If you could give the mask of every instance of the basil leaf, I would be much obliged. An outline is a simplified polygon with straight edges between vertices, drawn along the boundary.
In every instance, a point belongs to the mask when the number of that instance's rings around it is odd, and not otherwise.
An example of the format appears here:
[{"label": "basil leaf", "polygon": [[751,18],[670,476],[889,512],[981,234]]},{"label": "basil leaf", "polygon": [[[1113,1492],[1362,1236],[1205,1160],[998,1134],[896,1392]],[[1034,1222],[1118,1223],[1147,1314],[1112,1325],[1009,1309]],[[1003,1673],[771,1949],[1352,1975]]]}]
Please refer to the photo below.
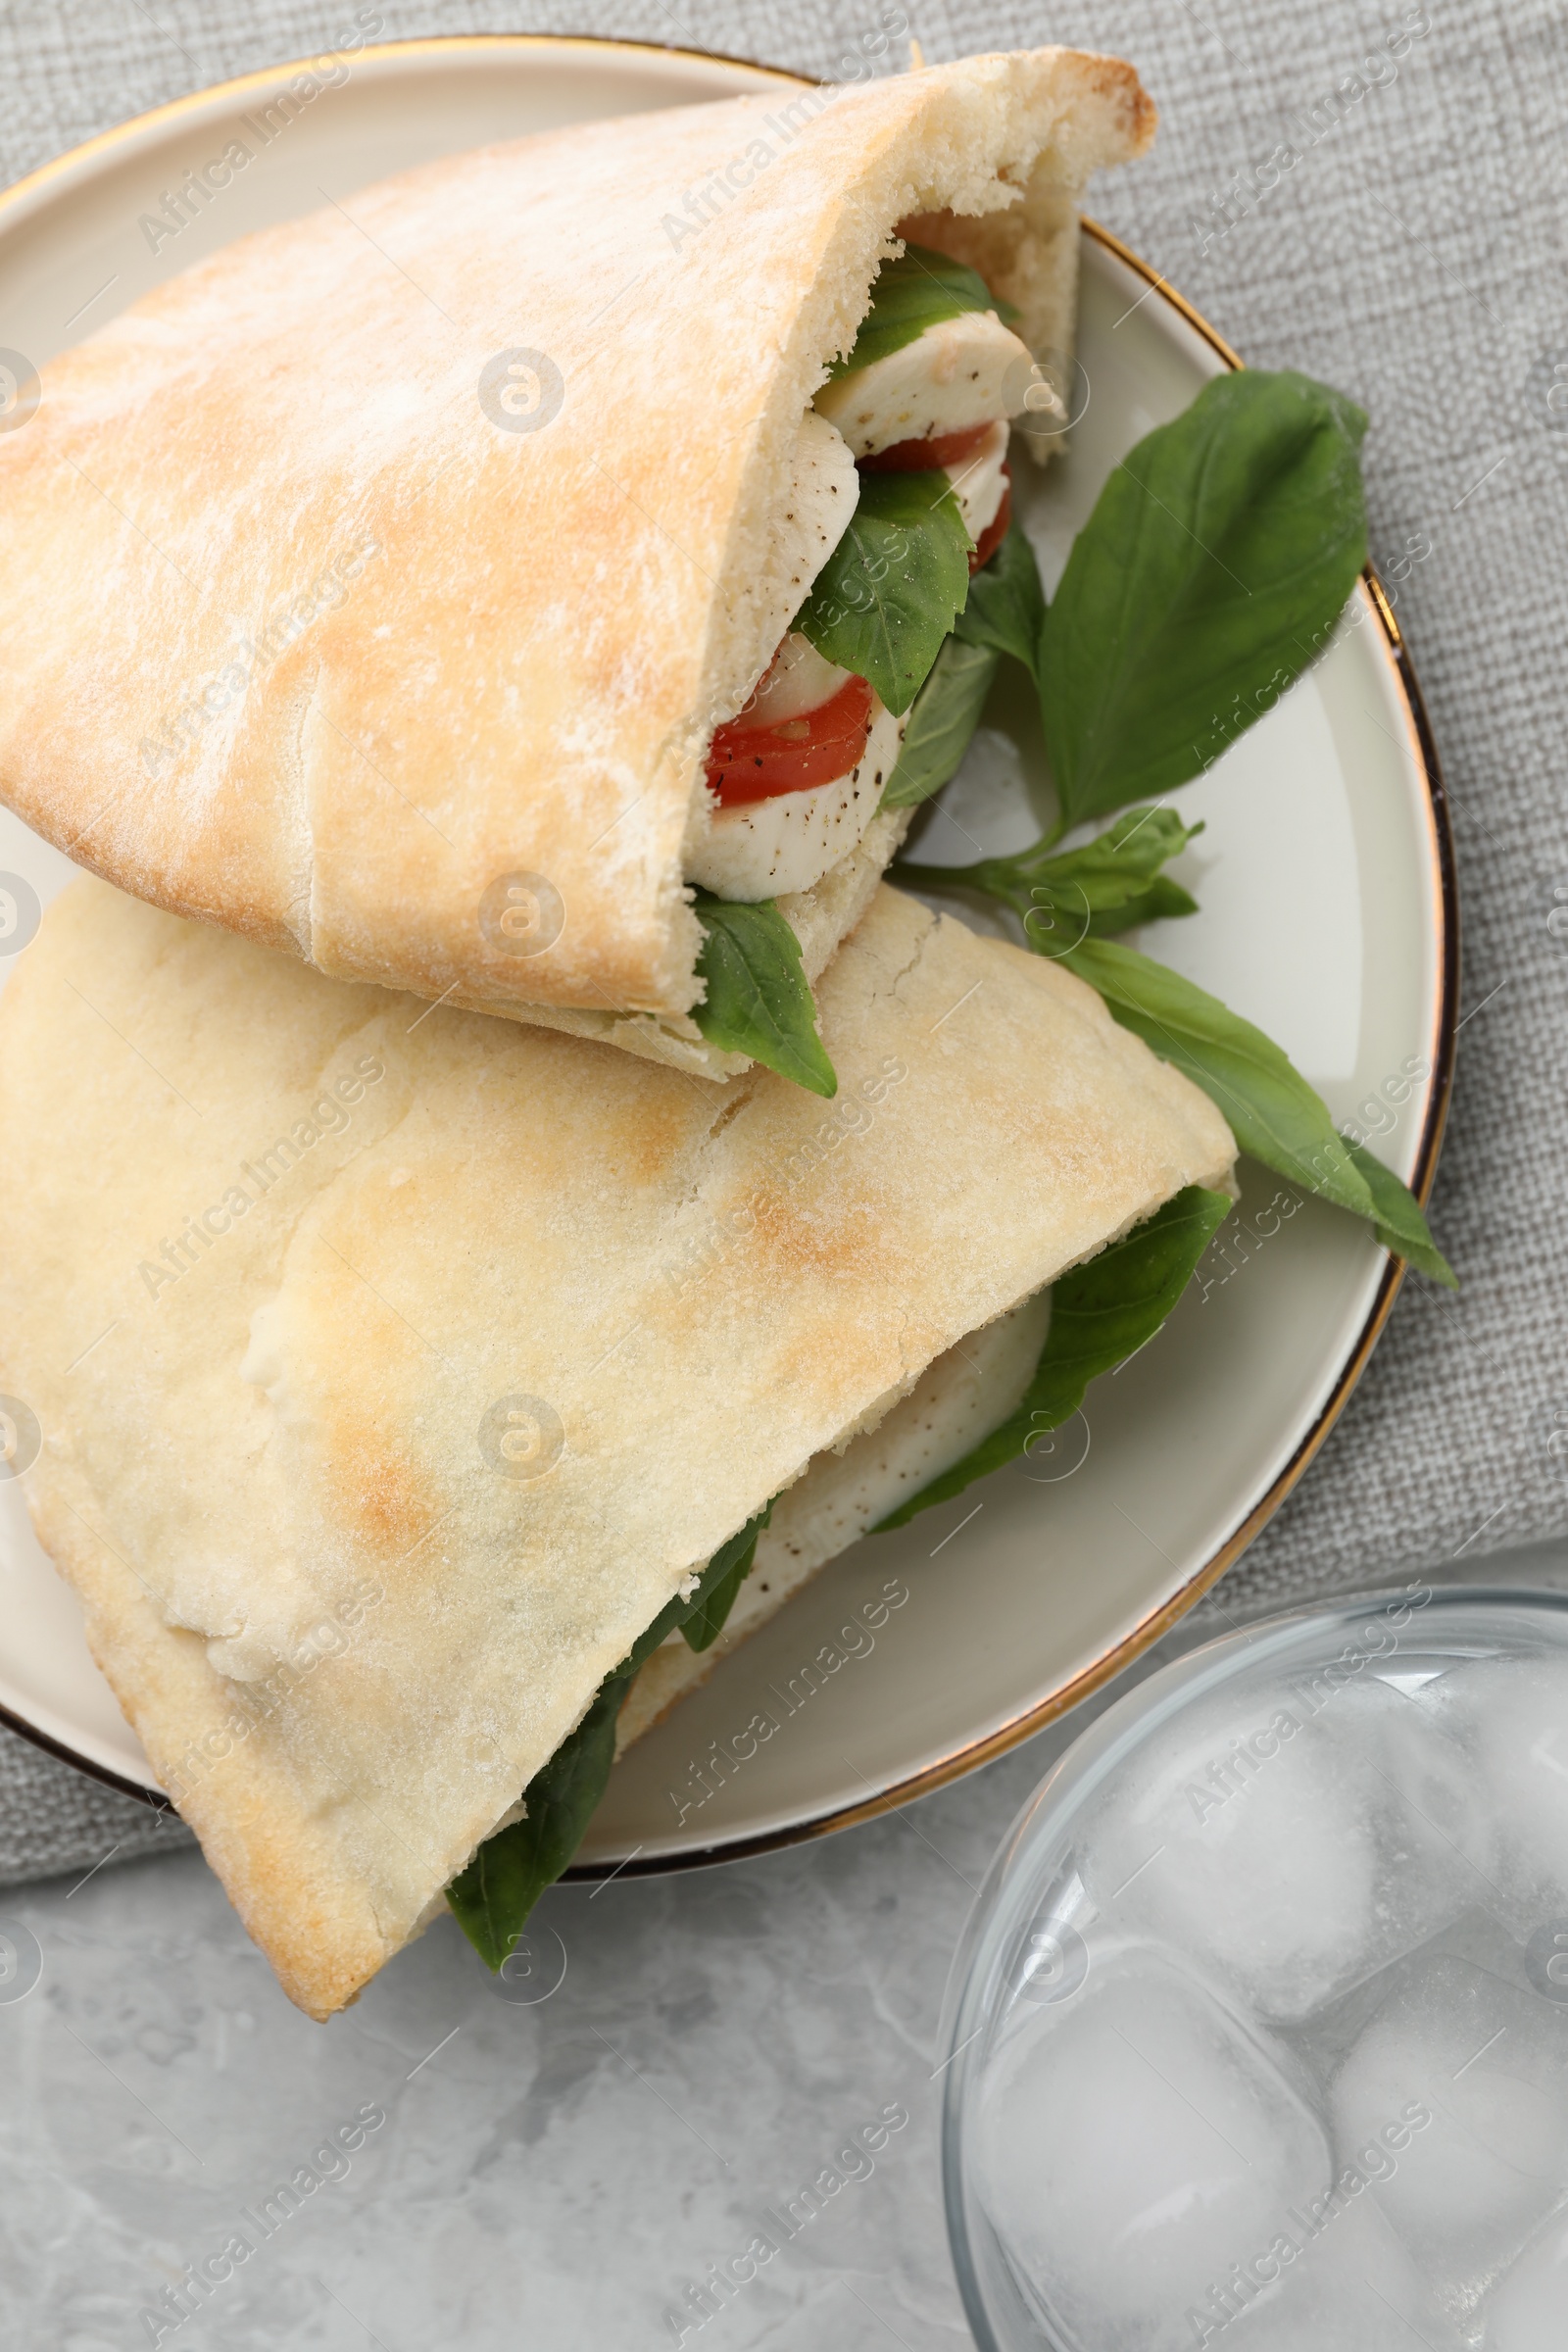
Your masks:
[{"label": "basil leaf", "polygon": [[873,1533],[897,1528],[920,1511],[953,1498],[973,1482],[1027,1451],[1033,1442],[1071,1417],[1081,1403],[1088,1384],[1136,1353],[1160,1328],[1176,1304],[1211,1236],[1233,1204],[1225,1195],[1190,1185],[1168,1201],[1148,1221],[1061,1278],[1053,1288],[1050,1328],[1029,1388],[1012,1414],[964,1457],[881,1521]]},{"label": "basil leaf", "polygon": [[1372,1196],[1322,1101],[1266,1035],[1168,967],[1112,941],[1086,941],[1060,957],[1067,967],[1095,987],[1117,1021],[1141,1037],[1159,1057],[1178,1066],[1211,1097],[1226,1118],[1242,1151],[1357,1215],[1373,1216]]},{"label": "basil leaf", "polygon": [[1092,939],[1112,936],[1159,920],[1180,918],[1200,912],[1197,901],[1183,887],[1167,877],[1159,877],[1140,896],[1122,901],[1114,906],[1091,912],[1086,936]]},{"label": "basil leaf", "polygon": [[536,1900],[571,1862],[605,1788],[613,1760],[616,1719],[631,1678],[625,1673],[607,1678],[581,1722],[526,1787],[526,1817],[490,1836],[447,1889],[447,1901],[468,1938],[492,1972],[498,1971],[512,1953]]},{"label": "basil leaf", "polygon": [[899,862],[894,875],[918,887],[964,888],[1003,900],[1021,915],[1031,946],[1059,953],[1061,940],[1077,941],[1198,910],[1194,899],[1157,870],[1204,829],[1201,822],[1189,828],[1170,809],[1155,807],[1126,810],[1105,832],[1079,849],[1061,852],[1044,840],[1025,851],[956,868]]},{"label": "basil leaf", "polygon": [[1379,1244],[1449,1289],[1458,1289],[1458,1277],[1433,1243],[1424,1218],[1405,1186],[1362,1145],[1346,1139],[1348,1152],[1371,1192],[1375,1211],[1374,1228]]},{"label": "basil leaf", "polygon": [[[606,1679],[581,1721],[523,1790],[525,1817],[487,1838],[446,1891],[449,1906],[487,1966],[497,1972],[512,1953],[536,1900],[572,1861],[602,1795],[613,1764],[616,1719],[636,1671],[678,1626],[694,1649],[706,1649],[715,1638],[754,1560],[757,1540],[770,1517],[771,1502],[712,1555],[691,1596],[676,1594],[634,1644],[623,1663]],[[703,1631],[695,1641],[688,1627],[694,1619]]]},{"label": "basil leaf", "polygon": [[759,1536],[769,1521],[772,1502],[715,1553],[706,1569],[698,1592],[679,1626],[687,1645],[699,1654],[709,1648],[722,1629],[742,1585],[753,1568]]},{"label": "basil leaf", "polygon": [[1052,852],[1037,867],[1056,889],[1081,888],[1096,912],[1121,907],[1144,892],[1152,877],[1206,828],[1203,819],[1189,827],[1172,809],[1159,806],[1129,808],[1100,835],[1078,849]]},{"label": "basil leaf", "polygon": [[1065,924],[1079,907],[1088,920],[1084,936],[1095,938],[1199,912],[1197,902],[1183,887],[1157,870],[1205,828],[1202,821],[1188,828],[1166,808],[1128,809],[1107,831],[1080,849],[1056,855],[1042,863],[1040,881],[1035,884],[1038,930],[1047,911]]},{"label": "basil leaf", "polygon": [[902,257],[884,263],[872,289],[870,306],[849,355],[832,363],[829,377],[836,378],[863,368],[915,340],[929,325],[972,312],[994,311],[1005,321],[1017,317],[1016,309],[993,295],[978,272],[946,255],[908,243]]},{"label": "basil leaf", "polygon": [[991,560],[970,578],[967,601],[913,706],[898,762],[883,795],[882,808],[912,807],[929,798],[955,775],[974,731],[1003,653],[1022,661],[1038,684],[1040,640],[1046,607],[1033,548],[1016,521]]},{"label": "basil leaf", "polygon": [[912,807],[925,801],[949,782],[959,766],[975,730],[1002,656],[987,646],[963,642],[950,634],[912,707],[897,762],[879,803],[882,808]]},{"label": "basil leaf", "polygon": [[786,1078],[826,1099],[837,1094],[837,1078],[817,1033],[815,1003],[804,974],[799,940],[773,901],[751,904],[726,902],[699,889],[693,908],[707,935],[696,968],[707,984],[707,995],[692,1015],[705,1039],[722,1050],[745,1054]]},{"label": "basil leaf", "polygon": [[1116,1020],[1143,1038],[1157,1055],[1179,1067],[1216,1102],[1243,1152],[1332,1202],[1373,1222],[1384,1245],[1399,1255],[1431,1251],[1431,1264],[1442,1264],[1419,1205],[1396,1177],[1378,1162],[1375,1188],[1364,1167],[1367,1155],[1337,1133],[1325,1104],[1271,1039],[1208,995],[1154,960],[1111,941],[1085,941],[1059,959],[1099,991]]},{"label": "basil leaf", "polygon": [[1367,420],[1346,398],[1298,373],[1241,370],[1212,380],[1183,415],[1145,437],[1112,473],[1074,547],[1043,630],[1042,696],[1047,742],[1065,826],[1178,786],[1200,772],[1274,703],[1325,644],[1366,559],[1365,517],[1357,453]]},{"label": "basil leaf", "polygon": [[[687,1597],[677,1593],[639,1639],[615,1673],[625,1679],[633,1675],[673,1631],[681,1630],[694,1649],[706,1649],[720,1629],[746,1573],[751,1569],[760,1533],[769,1522],[772,1500],[712,1555],[701,1573],[695,1590]],[[712,1629],[704,1640],[692,1641],[689,1626],[706,1615],[713,1618]],[[720,1608],[717,1598],[726,1587],[730,1590]]]},{"label": "basil leaf", "polygon": [[889,710],[898,715],[909,709],[968,595],[970,540],[946,471],[934,470],[863,474],[856,512],[793,623],[824,658],[866,678]]},{"label": "basil leaf", "polygon": [[1014,519],[998,550],[971,579],[967,601],[955,626],[955,634],[967,645],[992,647],[1020,661],[1040,686],[1042,644],[1047,609],[1034,549],[1018,521]]}]

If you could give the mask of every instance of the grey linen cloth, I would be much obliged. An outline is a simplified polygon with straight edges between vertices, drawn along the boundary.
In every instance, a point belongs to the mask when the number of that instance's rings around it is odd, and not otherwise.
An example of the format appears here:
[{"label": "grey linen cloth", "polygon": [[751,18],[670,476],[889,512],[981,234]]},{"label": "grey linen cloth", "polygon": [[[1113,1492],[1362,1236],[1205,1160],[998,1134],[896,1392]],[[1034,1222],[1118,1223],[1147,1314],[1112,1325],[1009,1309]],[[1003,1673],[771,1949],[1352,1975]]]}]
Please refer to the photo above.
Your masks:
[{"label": "grey linen cloth", "polygon": [[[1049,9],[906,3],[927,60],[1058,40],[1129,56],[1161,106],[1163,126],[1152,154],[1090,193],[1096,215],[1167,276],[1253,365],[1299,367],[1355,396],[1374,419],[1366,450],[1374,556],[1386,564],[1422,534],[1432,553],[1411,570],[1397,607],[1429,705],[1454,807],[1465,934],[1459,1073],[1431,1216],[1464,1286],[1456,1299],[1408,1278],[1370,1368],[1308,1476],[1219,1590],[1233,1615],[1568,1532],[1568,1467],[1547,1448],[1559,1410],[1568,1427],[1567,1253],[1560,1200],[1568,1117],[1562,1024],[1568,946],[1547,928],[1553,881],[1568,877],[1559,684],[1568,628],[1568,318],[1563,267],[1567,96],[1564,16],[1549,0],[1331,0],[1078,1]],[[336,46],[353,31],[347,0],[248,0],[220,9],[189,0],[74,0],[70,7],[18,5],[0,19],[0,178],[9,181],[127,116],[225,77]],[[582,32],[726,52],[831,78],[883,18],[871,0],[800,0],[786,11],[742,0],[635,0],[623,7],[424,6],[378,0],[379,39],[497,29]],[[129,1856],[186,1833],[0,1732],[0,1883]]]}]

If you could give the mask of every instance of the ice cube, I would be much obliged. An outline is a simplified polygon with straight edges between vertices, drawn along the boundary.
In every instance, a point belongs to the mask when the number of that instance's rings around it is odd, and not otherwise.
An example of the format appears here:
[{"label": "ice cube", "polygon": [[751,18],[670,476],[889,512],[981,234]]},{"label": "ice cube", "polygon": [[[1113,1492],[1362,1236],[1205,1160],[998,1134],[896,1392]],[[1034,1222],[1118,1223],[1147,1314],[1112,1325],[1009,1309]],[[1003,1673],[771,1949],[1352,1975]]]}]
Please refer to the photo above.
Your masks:
[{"label": "ice cube", "polygon": [[1131,1766],[1089,1822],[1081,1865],[1086,1886],[1105,1916],[1170,1941],[1226,1978],[1246,2002],[1273,2021],[1297,2020],[1416,1946],[1492,1888],[1478,1857],[1487,1846],[1487,1814],[1466,1748],[1415,1690],[1393,1686],[1364,1658],[1341,1671],[1257,1687],[1241,1709],[1231,1694],[1182,1716]]},{"label": "ice cube", "polygon": [[1222,1970],[1247,2000],[1274,2018],[1298,2017],[1377,1962],[1367,1957],[1376,1927],[1378,1854],[1369,1815],[1356,1801],[1340,1753],[1282,1684],[1259,1692],[1240,1716],[1233,1699],[1207,1704],[1179,1719],[1141,1755],[1088,1822],[1080,1862],[1086,1887],[1102,1912]]},{"label": "ice cube", "polygon": [[1406,1680],[1395,1666],[1343,1689],[1315,1719],[1366,1791],[1379,1847],[1379,1907],[1392,1923],[1396,1920],[1399,1949],[1411,1949],[1465,1905],[1486,1901],[1494,1890],[1492,1878],[1496,1823],[1470,1737],[1441,1696],[1442,1677]]},{"label": "ice cube", "polygon": [[1200,1980],[1149,1948],[1095,1940],[1088,1975],[1072,1996],[1048,2004],[1020,2004],[978,2087],[971,2155],[976,2193],[1020,2276],[1060,2333],[1101,2352],[1188,2352],[1239,2313],[1261,2289],[1253,2266],[1291,2230],[1290,2209],[1307,2210],[1330,2191],[1332,2166],[1327,2135],[1304,2100],[1290,2059],[1227,2009]]},{"label": "ice cube", "polygon": [[1385,1998],[1336,2072],[1330,2093],[1338,2162],[1380,2173],[1369,2193],[1454,2311],[1474,2299],[1510,2261],[1568,2186],[1568,2009],[1451,1953],[1432,1951],[1395,1967]]},{"label": "ice cube", "polygon": [[1365,2192],[1341,2186],[1313,2220],[1298,2212],[1293,2217],[1292,2239],[1298,2252],[1281,2268],[1278,2279],[1225,2333],[1224,2352],[1392,2352],[1393,2346],[1406,2343],[1416,2352],[1423,2339],[1433,2352],[1446,2352],[1456,2341],[1441,2314],[1432,2309],[1416,2266]]},{"label": "ice cube", "polygon": [[1490,1658],[1471,1661],[1444,1679],[1444,1704],[1465,1726],[1474,1744],[1478,1773],[1498,1827],[1494,1872],[1499,1908],[1526,1935],[1548,1918],[1568,1919],[1568,1654],[1546,1653],[1535,1658]]},{"label": "ice cube", "polygon": [[1519,2258],[1494,2290],[1486,2307],[1485,2352],[1561,2352],[1568,2335],[1568,2222],[1560,2217]]}]

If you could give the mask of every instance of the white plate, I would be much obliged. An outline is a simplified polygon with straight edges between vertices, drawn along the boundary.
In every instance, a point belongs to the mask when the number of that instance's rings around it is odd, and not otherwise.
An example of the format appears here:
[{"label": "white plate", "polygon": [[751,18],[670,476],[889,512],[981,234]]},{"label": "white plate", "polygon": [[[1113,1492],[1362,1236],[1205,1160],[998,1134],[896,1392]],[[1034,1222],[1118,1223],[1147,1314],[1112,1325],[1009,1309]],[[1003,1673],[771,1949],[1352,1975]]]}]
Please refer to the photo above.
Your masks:
[{"label": "white plate", "polygon": [[[1055,1461],[1016,1466],[896,1535],[865,1542],[826,1572],[616,1769],[577,1869],[649,1869],[760,1848],[867,1815],[971,1767],[1038,1727],[1132,1658],[1220,1575],[1291,1488],[1343,1405],[1389,1309],[1396,1275],[1362,1226],[1308,1200],[1283,1217],[1274,1177],[1248,1169],[1242,1212],[1264,1236],[1211,1253],[1168,1328],[1137,1360],[1091,1392],[1088,1430],[1070,1424]],[[1378,1148],[1424,1193],[1434,1166],[1451,1061],[1456,942],[1447,830],[1419,705],[1381,594],[1365,585],[1333,652],[1180,803],[1210,827],[1183,864],[1204,911],[1146,944],[1273,1033],[1345,1118],[1415,1059],[1427,1069]],[[151,285],[247,230],[317,207],[393,170],[508,134],[776,85],[776,77],[732,62],[615,44],[506,37],[410,42],[368,52],[260,143],[256,129],[299,69],[253,76],[139,119],[49,167],[0,200],[0,343],[40,365]],[[1068,454],[1022,500],[1051,583],[1107,470],[1138,437],[1181,409],[1231,358],[1203,323],[1112,240],[1087,229],[1079,350],[1090,397]],[[147,1762],[86,1652],[78,1607],[30,1536],[19,1484],[0,1485],[0,1710],[17,1728],[122,1787],[149,1787]],[[1028,767],[1026,717],[1018,738],[988,726],[949,795],[969,837],[991,850],[1019,846],[1037,834],[1020,780]],[[220,153],[245,117],[254,160],[204,213],[154,255],[140,221],[186,171]],[[0,863],[51,896],[71,872],[67,860],[0,812]],[[978,852],[937,818],[924,854],[957,863]]]}]

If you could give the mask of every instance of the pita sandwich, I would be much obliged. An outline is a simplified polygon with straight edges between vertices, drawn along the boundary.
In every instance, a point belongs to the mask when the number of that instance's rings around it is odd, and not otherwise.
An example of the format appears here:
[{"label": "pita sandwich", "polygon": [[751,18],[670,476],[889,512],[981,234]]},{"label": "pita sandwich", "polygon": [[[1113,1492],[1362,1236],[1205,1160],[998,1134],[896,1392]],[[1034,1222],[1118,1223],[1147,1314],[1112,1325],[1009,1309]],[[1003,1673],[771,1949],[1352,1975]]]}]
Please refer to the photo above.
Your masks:
[{"label": "pita sandwich", "polygon": [[[589,1716],[603,1686],[779,1496],[775,1566],[804,1574],[860,1532],[913,1475],[951,1459],[1014,1405],[1043,1327],[1038,1294],[1193,1185],[1225,1184],[1235,1145],[1209,1100],[1109,1018],[1099,996],[1053,963],[970,931],[884,885],[823,980],[821,1015],[843,1081],[832,1107],[761,1068],[719,1089],[569,1037],[334,982],[293,960],[81,879],[51,906],[0,1001],[0,1173],[10,1227],[0,1285],[0,1388],[35,1414],[43,1445],[25,1482],[38,1536],[84,1602],[90,1643],[154,1765],[291,1997],[317,2018],[336,2010],[441,1907],[444,1891]],[[879,1468],[878,1433],[930,1415],[949,1384],[947,1432],[908,1430]],[[655,1647],[656,1675],[628,1728],[650,1720],[681,1687]],[[960,1341],[973,1361],[960,1384],[945,1359]]]},{"label": "pita sandwich", "polygon": [[[351,978],[611,1042],[714,1079],[748,1066],[710,1008],[698,887],[725,903],[778,906],[813,983],[867,905],[909,816],[881,804],[914,669],[874,686],[817,612],[814,639],[794,629],[859,514],[895,495],[867,466],[922,449],[941,497],[948,621],[1005,499],[1006,419],[1031,400],[1039,353],[1071,349],[1079,193],[1091,172],[1141,151],[1154,111],[1124,63],[1053,48],[968,60],[838,92],[810,87],[571,127],[436,161],[238,242],[163,285],[42,370],[42,403],[24,430],[0,436],[0,792],[28,824],[126,892]],[[773,735],[760,804],[744,797],[760,766],[724,729]],[[900,294],[874,363],[860,330]],[[901,270],[936,307],[909,314]]]}]

